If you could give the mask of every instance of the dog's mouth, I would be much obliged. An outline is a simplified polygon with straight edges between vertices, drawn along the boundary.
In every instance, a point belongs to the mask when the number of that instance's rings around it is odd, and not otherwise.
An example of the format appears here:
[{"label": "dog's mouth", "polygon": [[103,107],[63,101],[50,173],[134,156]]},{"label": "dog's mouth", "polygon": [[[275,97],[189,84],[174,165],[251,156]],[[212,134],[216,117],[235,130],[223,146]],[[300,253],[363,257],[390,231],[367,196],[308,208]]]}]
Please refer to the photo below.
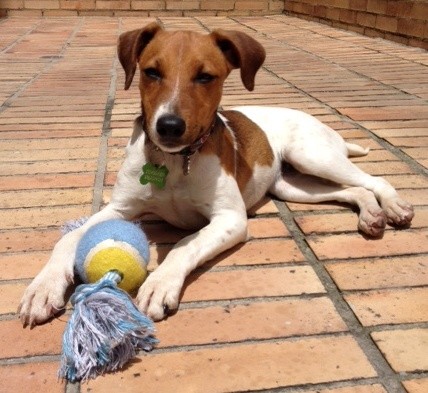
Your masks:
[{"label": "dog's mouth", "polygon": [[156,137],[157,141],[153,141],[156,146],[162,151],[170,154],[191,155],[198,151],[206,141],[211,134],[214,127],[215,122],[205,131],[201,130],[200,136],[198,136],[196,140],[192,142],[187,144],[183,144],[182,140],[178,140],[175,138]]},{"label": "dog's mouth", "polygon": [[179,154],[181,151],[186,149],[190,145],[179,143],[179,141],[161,138],[159,141],[153,141],[154,144],[162,151],[166,153],[173,154]]}]

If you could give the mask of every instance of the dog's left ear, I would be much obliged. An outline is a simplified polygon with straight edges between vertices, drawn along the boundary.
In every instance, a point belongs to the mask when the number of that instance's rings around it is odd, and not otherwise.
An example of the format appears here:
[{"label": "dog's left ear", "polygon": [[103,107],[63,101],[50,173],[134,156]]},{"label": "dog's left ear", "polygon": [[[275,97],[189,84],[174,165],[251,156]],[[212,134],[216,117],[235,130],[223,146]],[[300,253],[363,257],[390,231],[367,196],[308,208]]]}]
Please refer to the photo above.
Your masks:
[{"label": "dog's left ear", "polygon": [[125,72],[126,79],[125,82],[125,90],[128,90],[132,82],[136,69],[138,60],[142,52],[147,45],[153,38],[158,31],[162,30],[162,27],[155,22],[153,22],[143,28],[126,32],[121,34],[118,40],[118,56],[121,64]]},{"label": "dog's left ear", "polygon": [[240,68],[241,78],[246,89],[252,91],[254,88],[255,80],[255,76],[265,59],[266,53],[262,45],[257,41],[245,33],[237,31],[229,30],[216,29],[211,34],[214,39],[226,58],[233,68]]}]

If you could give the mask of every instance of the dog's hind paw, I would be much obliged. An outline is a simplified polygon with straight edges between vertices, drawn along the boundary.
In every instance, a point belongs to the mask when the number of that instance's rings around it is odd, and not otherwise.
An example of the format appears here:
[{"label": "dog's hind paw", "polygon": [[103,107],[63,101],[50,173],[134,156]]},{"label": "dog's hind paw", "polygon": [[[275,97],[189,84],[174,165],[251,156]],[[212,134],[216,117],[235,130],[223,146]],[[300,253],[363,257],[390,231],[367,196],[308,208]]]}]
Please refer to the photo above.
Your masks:
[{"label": "dog's hind paw", "polygon": [[361,231],[369,235],[374,237],[378,237],[383,234],[386,226],[387,219],[385,214],[383,210],[379,207],[378,209],[368,209],[360,213],[358,227]]},{"label": "dog's hind paw", "polygon": [[390,199],[382,206],[387,217],[387,221],[389,225],[405,226],[411,223],[414,216],[413,206],[409,203],[399,198]]}]

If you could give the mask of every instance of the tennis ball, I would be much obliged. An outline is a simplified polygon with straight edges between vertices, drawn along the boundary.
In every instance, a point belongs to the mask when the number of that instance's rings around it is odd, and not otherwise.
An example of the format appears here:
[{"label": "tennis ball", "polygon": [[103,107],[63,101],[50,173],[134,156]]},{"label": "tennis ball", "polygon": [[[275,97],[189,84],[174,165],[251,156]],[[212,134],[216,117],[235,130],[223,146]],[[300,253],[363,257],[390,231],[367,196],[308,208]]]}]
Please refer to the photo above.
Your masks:
[{"label": "tennis ball", "polygon": [[139,226],[130,222],[122,220],[115,219],[99,223],[90,228],[82,238],[78,244],[76,252],[75,265],[76,272],[85,283],[93,283],[99,280],[108,272],[114,270],[118,272],[122,276],[122,280],[118,285],[118,287],[130,293],[138,289],[144,281],[147,275],[147,266],[150,257],[148,240],[146,236]]}]

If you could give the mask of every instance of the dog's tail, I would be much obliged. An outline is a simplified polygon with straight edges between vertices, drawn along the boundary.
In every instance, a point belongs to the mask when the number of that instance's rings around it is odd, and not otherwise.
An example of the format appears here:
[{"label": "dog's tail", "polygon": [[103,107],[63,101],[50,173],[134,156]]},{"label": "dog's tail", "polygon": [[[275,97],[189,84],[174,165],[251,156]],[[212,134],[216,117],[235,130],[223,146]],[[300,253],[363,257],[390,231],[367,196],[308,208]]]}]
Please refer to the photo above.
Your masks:
[{"label": "dog's tail", "polygon": [[358,145],[351,143],[347,143],[346,141],[346,145],[348,152],[348,156],[352,157],[356,157],[363,156],[367,155],[370,150],[370,147],[364,148]]}]

